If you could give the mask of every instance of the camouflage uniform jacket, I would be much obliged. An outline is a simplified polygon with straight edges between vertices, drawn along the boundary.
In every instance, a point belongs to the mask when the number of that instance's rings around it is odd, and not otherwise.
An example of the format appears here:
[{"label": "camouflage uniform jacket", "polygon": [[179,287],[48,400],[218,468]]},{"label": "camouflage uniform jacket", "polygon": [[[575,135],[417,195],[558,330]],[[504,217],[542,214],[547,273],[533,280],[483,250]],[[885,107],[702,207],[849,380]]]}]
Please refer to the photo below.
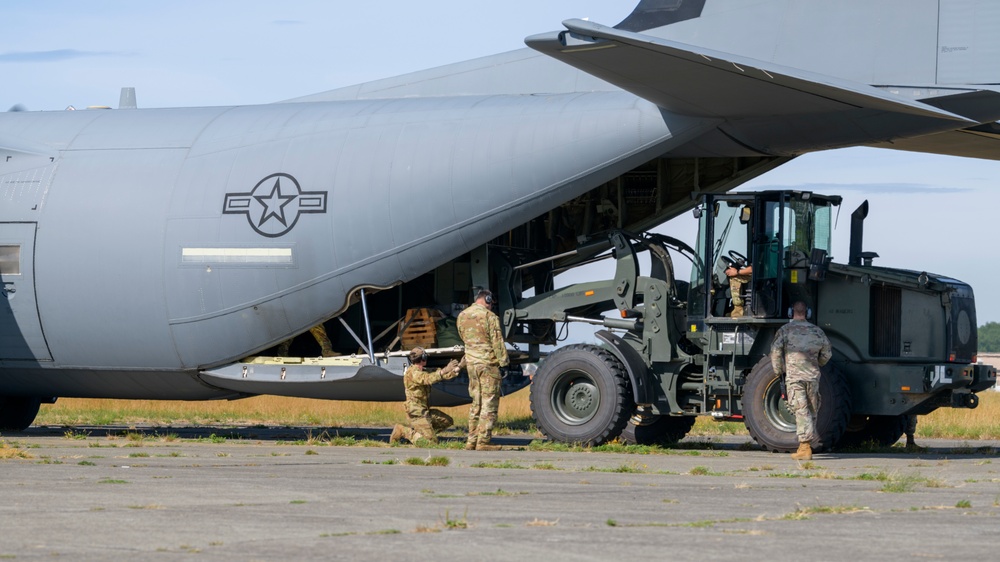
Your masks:
[{"label": "camouflage uniform jacket", "polygon": [[457,376],[458,370],[447,372],[443,369],[431,371],[425,371],[418,365],[411,365],[405,372],[403,377],[406,399],[404,407],[408,415],[412,417],[422,417],[428,414],[431,385]]},{"label": "camouflage uniform jacket", "polygon": [[460,336],[465,346],[465,355],[469,363],[474,363],[484,365],[506,366],[509,362],[507,351],[503,340],[502,333],[498,316],[484,306],[475,303],[461,312],[457,320],[457,325]]},{"label": "camouflage uniform jacket", "polygon": [[771,346],[770,357],[774,371],[779,375],[785,373],[786,381],[818,381],[820,373],[820,367],[826,364],[832,356],[831,344],[822,329],[804,320],[793,320],[779,329]]}]

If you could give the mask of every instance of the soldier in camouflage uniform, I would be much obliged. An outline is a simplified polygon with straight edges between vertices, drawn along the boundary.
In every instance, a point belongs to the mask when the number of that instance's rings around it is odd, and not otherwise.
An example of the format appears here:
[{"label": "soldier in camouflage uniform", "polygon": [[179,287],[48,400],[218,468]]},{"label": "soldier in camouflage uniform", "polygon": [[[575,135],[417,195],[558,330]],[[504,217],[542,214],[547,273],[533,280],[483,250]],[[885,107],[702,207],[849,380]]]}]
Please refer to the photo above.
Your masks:
[{"label": "soldier in camouflage uniform", "polygon": [[498,450],[499,446],[491,445],[492,430],[497,418],[500,395],[501,377],[500,368],[509,365],[509,360],[503,339],[498,316],[490,310],[493,300],[492,292],[482,289],[476,293],[475,302],[461,313],[457,320],[457,328],[465,346],[465,358],[468,364],[469,384],[469,393],[473,400],[470,411],[468,440],[465,449],[470,450]]},{"label": "soldier in camouflage uniform", "polygon": [[732,303],[733,303],[733,309],[730,316],[736,318],[744,316],[744,302],[741,295],[741,291],[743,286],[751,281],[752,267],[748,266],[740,268],[734,266],[730,266],[724,271],[729,280]]},{"label": "soldier in camouflage uniform", "polygon": [[[326,332],[324,324],[321,323],[309,329],[316,342],[320,345],[322,357],[328,357],[340,355],[334,351],[332,344]],[[289,353],[294,337],[286,340],[279,344],[277,353],[279,357],[287,357]]]},{"label": "soldier in camouflage uniform", "polygon": [[796,460],[810,460],[812,456],[811,441],[816,438],[815,431],[816,417],[821,405],[819,391],[820,367],[826,364],[832,356],[831,344],[820,327],[807,322],[807,306],[800,301],[793,304],[793,319],[778,330],[771,347],[770,358],[774,371],[785,378],[787,390],[787,401],[789,409],[795,415],[797,436],[799,441],[799,449],[790,456]]},{"label": "soldier in camouflage uniform", "polygon": [[463,364],[453,359],[445,368],[435,371],[425,371],[427,356],[424,348],[416,347],[408,354],[411,365],[405,372],[403,377],[406,399],[404,407],[408,417],[409,428],[396,423],[390,437],[390,443],[396,443],[402,438],[415,444],[420,438],[433,443],[438,443],[437,433],[453,425],[453,419],[442,411],[429,408],[428,404],[432,384],[457,377]]}]

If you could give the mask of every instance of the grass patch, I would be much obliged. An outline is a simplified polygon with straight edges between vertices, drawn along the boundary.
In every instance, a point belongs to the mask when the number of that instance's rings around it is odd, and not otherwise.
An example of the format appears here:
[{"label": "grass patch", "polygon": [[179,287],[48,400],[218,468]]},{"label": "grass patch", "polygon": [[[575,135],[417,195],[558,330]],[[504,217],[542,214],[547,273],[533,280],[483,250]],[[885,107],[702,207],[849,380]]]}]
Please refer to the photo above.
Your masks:
[{"label": "grass patch", "polygon": [[483,468],[506,469],[527,469],[528,467],[509,461],[485,461],[468,465],[473,468]]},{"label": "grass patch", "polygon": [[128,481],[119,479],[104,478],[98,481],[99,484],[128,484]]},{"label": "grass patch", "polygon": [[5,441],[0,440],[0,460],[15,459],[30,459],[34,456],[28,453],[23,449],[12,444],[9,444]]},{"label": "grass patch", "polygon": [[783,472],[773,472],[765,475],[770,478],[808,478],[808,474],[803,473]]},{"label": "grass patch", "polygon": [[782,520],[797,520],[808,519],[810,515],[819,514],[836,514],[855,513],[864,511],[868,511],[868,508],[853,505],[843,506],[822,506],[803,507],[781,517]]},{"label": "grass patch", "polygon": [[442,521],[442,525],[444,529],[451,530],[467,529],[470,525],[467,518],[467,510],[460,518],[458,517],[452,518],[449,511],[446,511],[445,515]]},{"label": "grass patch", "polygon": [[886,481],[890,479],[890,475],[886,471],[881,471],[877,473],[862,473],[852,478],[856,480],[869,481]]},{"label": "grass patch", "polygon": [[697,466],[690,469],[689,474],[699,476],[724,476],[726,473],[712,471],[710,468],[703,466]]},{"label": "grass patch", "polygon": [[463,497],[458,495],[448,494],[437,494],[434,490],[428,489],[424,489],[420,491],[425,497],[436,498],[454,498]]},{"label": "grass patch", "polygon": [[971,508],[972,506],[971,502],[968,500],[961,500],[956,503],[955,507],[958,508],[964,509]]},{"label": "grass patch", "polygon": [[402,463],[413,466],[437,466],[444,467],[450,465],[450,460],[448,457],[438,456],[432,456],[425,459],[418,457],[410,457],[404,460]]},{"label": "grass patch", "polygon": [[880,471],[875,473],[862,473],[849,479],[865,481],[877,481],[883,484],[879,491],[889,493],[903,493],[912,491],[917,485],[922,484],[927,487],[947,487],[945,483],[936,479],[929,479],[921,475],[917,474],[902,475],[897,473],[891,473],[884,471]]},{"label": "grass patch", "polygon": [[622,464],[616,467],[600,467],[590,466],[582,470],[585,472],[597,472],[620,473],[645,473],[648,467],[645,465],[639,465],[635,463],[625,463],[627,464]]},{"label": "grass patch", "polygon": [[926,478],[918,475],[900,475],[891,477],[889,480],[885,481],[880,491],[888,493],[904,493],[911,492],[920,483],[926,482]]}]

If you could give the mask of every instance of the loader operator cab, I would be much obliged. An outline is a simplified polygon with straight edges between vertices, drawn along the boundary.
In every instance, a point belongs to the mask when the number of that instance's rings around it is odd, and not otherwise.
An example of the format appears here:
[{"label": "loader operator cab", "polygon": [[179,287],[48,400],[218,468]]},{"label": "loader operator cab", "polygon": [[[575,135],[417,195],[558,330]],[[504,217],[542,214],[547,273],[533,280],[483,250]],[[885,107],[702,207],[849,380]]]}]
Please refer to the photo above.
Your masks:
[{"label": "loader operator cab", "polygon": [[[769,191],[753,194],[705,195],[702,204],[694,211],[700,222],[697,252],[700,257],[693,266],[688,311],[689,320],[729,317],[734,309],[734,290],[738,291],[737,302],[742,301],[743,318],[784,318],[787,307],[796,300],[802,300],[815,307],[813,283],[822,279],[830,259],[832,232],[832,208],[840,204],[841,197],[829,197],[801,191]],[[749,282],[732,282],[725,270],[730,267],[750,270]]]}]

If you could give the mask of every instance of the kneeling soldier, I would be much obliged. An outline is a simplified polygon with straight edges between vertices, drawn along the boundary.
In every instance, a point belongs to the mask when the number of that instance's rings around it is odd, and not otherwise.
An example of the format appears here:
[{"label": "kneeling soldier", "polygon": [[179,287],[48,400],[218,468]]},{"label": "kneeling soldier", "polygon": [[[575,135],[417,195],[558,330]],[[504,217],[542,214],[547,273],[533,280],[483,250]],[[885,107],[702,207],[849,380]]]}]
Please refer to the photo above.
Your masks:
[{"label": "kneeling soldier", "polygon": [[415,444],[420,438],[432,443],[438,443],[437,433],[453,425],[453,419],[442,411],[428,408],[428,403],[432,385],[440,381],[452,379],[458,375],[463,363],[453,359],[445,368],[435,371],[424,371],[427,361],[427,356],[424,348],[416,347],[409,354],[411,366],[406,370],[403,378],[406,396],[405,409],[407,413],[409,428],[396,423],[390,437],[390,443],[396,443],[402,438]]}]

